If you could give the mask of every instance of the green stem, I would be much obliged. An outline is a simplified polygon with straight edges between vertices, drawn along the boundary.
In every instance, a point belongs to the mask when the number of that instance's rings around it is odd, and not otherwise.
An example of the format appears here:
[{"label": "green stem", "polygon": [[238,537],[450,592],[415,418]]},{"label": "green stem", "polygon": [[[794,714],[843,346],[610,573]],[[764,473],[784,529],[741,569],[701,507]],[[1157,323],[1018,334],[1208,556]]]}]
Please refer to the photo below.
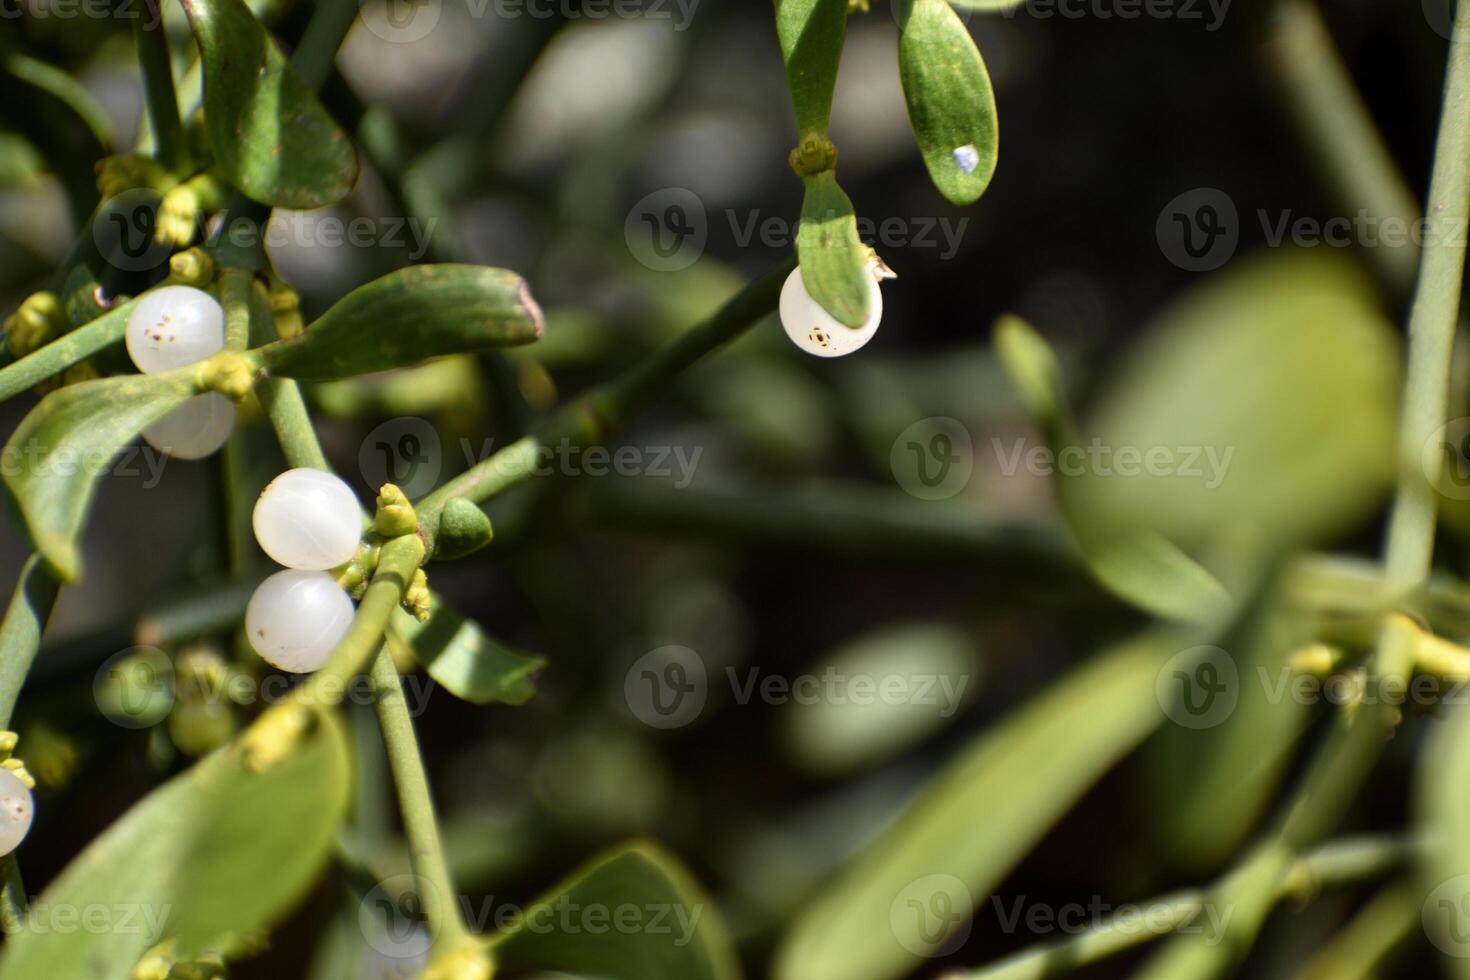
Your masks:
[{"label": "green stem", "polygon": [[[1315,0],[1282,0],[1275,9],[1264,49],[1266,65],[1280,87],[1288,116],[1337,200],[1365,214],[1382,230],[1386,223],[1395,223],[1407,233],[1421,212],[1417,202],[1398,169],[1336,49]],[[1381,241],[1364,252],[1395,301],[1406,299],[1413,287],[1420,252],[1414,242],[1406,240],[1397,246]]]},{"label": "green stem", "polygon": [[275,431],[288,463],[292,467],[308,467],[330,471],[330,467],[315,435],[303,396],[297,383],[291,379],[265,378],[257,384],[255,391]]},{"label": "green stem", "polygon": [[1398,945],[1421,928],[1421,897],[1410,884],[1400,882],[1384,889],[1359,911],[1349,923],[1308,961],[1296,975],[1296,980],[1370,980],[1381,975],[1382,962]]},{"label": "green stem", "polygon": [[422,526],[430,536],[437,527],[439,514],[448,500],[458,496],[481,503],[534,475],[543,449],[565,442],[576,445],[600,442],[618,430],[694,363],[744,332],[776,309],[781,287],[794,264],[788,262],[747,285],[711,317],[619,377],[595,389],[557,412],[527,436],[460,474],[416,505]]},{"label": "green stem", "polygon": [[131,300],[0,369],[0,403],[16,396],[121,341],[125,336],[128,316],[135,300]]},{"label": "green stem", "polygon": [[1408,364],[1399,438],[1400,476],[1387,539],[1386,573],[1392,587],[1409,589],[1424,581],[1430,572],[1437,510],[1437,492],[1443,461],[1438,453],[1421,460],[1423,446],[1447,420],[1452,351],[1465,264],[1465,231],[1470,212],[1470,0],[1460,0],[1457,6],[1439,130],[1425,218],[1426,231],[1420,273],[1410,314]]},{"label": "green stem", "polygon": [[[1067,974],[1170,933],[1195,922],[1211,903],[1210,892],[1203,889],[1189,889],[1136,904],[1140,914],[1100,923],[1080,935],[1062,941],[1035,945],[975,972],[956,976],[953,980],[1042,980]],[[1287,899],[1308,900],[1322,888],[1349,884],[1384,874],[1404,865],[1411,846],[1398,838],[1374,837],[1333,841],[1296,860],[1270,891],[1272,904]],[[1209,927],[1208,918],[1200,927]]]},{"label": "green stem", "polygon": [[450,948],[470,939],[470,934],[459,914],[455,889],[446,859],[420,750],[397,669],[387,651],[380,647],[371,667],[376,711],[400,803],[414,876],[424,885],[420,890],[431,933],[436,943]]},{"label": "green stem", "polygon": [[359,11],[358,0],[320,0],[291,59],[291,66],[311,91],[316,92],[321,88],[334,66],[338,50]]},{"label": "green stem", "polygon": [[158,0],[144,0],[144,15],[134,20],[139,60],[144,78],[148,113],[154,137],[156,157],[170,173],[180,177],[189,171],[191,164],[187,140],[179,112],[171,58]]},{"label": "green stem", "polygon": [[253,276],[248,269],[237,266],[226,266],[219,271],[220,302],[225,314],[225,350],[244,351],[249,347],[251,327],[251,295]]}]

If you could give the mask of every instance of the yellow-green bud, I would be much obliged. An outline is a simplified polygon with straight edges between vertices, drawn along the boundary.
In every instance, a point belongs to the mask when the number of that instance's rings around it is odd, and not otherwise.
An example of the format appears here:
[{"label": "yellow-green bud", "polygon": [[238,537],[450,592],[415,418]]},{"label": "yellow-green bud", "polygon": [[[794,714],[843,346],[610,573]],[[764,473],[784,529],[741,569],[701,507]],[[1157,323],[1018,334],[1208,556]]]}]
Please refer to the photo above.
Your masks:
[{"label": "yellow-green bud", "polygon": [[477,944],[463,946],[436,956],[421,975],[421,980],[491,980],[495,973],[494,961],[489,949]]},{"label": "yellow-green bud", "polygon": [[418,518],[411,503],[399,487],[390,483],[381,486],[376,503],[376,510],[374,522],[375,530],[386,538],[393,538],[416,532],[418,525]]},{"label": "yellow-green bud", "polygon": [[788,161],[793,171],[799,176],[804,177],[835,169],[838,153],[835,145],[827,136],[810,135],[803,138],[800,144],[790,152]]},{"label": "yellow-green bud", "polygon": [[432,611],[432,594],[429,588],[426,574],[421,567],[415,573],[408,587],[405,592],[402,604],[418,621],[423,622],[428,620]]},{"label": "yellow-green bud", "polygon": [[212,281],[216,272],[212,257],[200,247],[193,247],[173,255],[170,259],[170,272],[173,279],[180,284],[201,287]]},{"label": "yellow-green bud", "polygon": [[243,399],[252,389],[257,376],[256,366],[250,358],[236,352],[224,352],[201,362],[198,377],[200,384],[207,389],[218,392],[237,402]]},{"label": "yellow-green bud", "polygon": [[291,753],[311,727],[312,719],[309,709],[299,704],[283,703],[273,707],[260,716],[243,735],[240,746],[243,764],[254,772],[265,772],[277,765]]}]

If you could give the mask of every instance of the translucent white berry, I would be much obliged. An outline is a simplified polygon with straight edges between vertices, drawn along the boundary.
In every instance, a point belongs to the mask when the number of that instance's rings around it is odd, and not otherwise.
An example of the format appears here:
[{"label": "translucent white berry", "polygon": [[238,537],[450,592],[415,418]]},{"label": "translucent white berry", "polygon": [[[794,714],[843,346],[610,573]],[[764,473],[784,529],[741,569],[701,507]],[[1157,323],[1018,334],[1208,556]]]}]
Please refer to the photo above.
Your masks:
[{"label": "translucent white berry", "polygon": [[133,362],[143,374],[161,373],[190,365],[220,352],[224,346],[224,313],[220,304],[206,292],[193,287],[177,285],[159,288],[145,293],[137,302],[130,313],[126,330],[126,347]]},{"label": "translucent white berry", "polygon": [[196,460],[211,455],[222,447],[233,431],[237,413],[235,404],[218,392],[210,392],[193,398],[144,431],[143,435],[146,441],[157,450],[177,459]]},{"label": "translucent white berry", "polygon": [[34,803],[32,793],[21,779],[8,770],[0,768],[0,856],[13,852],[26,836],[32,824],[34,813]]},{"label": "translucent white berry", "polygon": [[855,329],[846,326],[826,312],[808,293],[798,268],[791,273],[783,286],[779,302],[780,317],[786,333],[797,346],[808,353],[824,357],[837,357],[852,353],[865,345],[875,334],[882,318],[883,306],[879,279],[892,277],[892,273],[875,257],[868,267],[872,275],[869,284],[870,313],[865,323]]},{"label": "translucent white berry", "polygon": [[345,590],[326,572],[288,569],[272,575],[257,588],[247,607],[245,621],[248,638],[252,646],[263,659],[280,670],[301,673],[317,670],[325,663],[350,626],[354,612],[353,602]]},{"label": "translucent white berry", "polygon": [[283,472],[264,489],[253,511],[254,533],[262,549],[277,563],[293,569],[324,570],[344,564],[356,555],[363,526],[359,504],[350,487],[338,477],[324,471],[308,468],[299,468]]}]

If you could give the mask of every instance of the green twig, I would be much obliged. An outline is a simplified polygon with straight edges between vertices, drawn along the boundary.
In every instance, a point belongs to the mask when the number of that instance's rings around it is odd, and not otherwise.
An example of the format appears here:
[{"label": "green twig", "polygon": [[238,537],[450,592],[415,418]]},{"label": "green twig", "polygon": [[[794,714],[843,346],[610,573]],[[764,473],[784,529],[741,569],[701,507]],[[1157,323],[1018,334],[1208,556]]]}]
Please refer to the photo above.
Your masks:
[{"label": "green twig", "polygon": [[371,666],[376,711],[398,795],[415,878],[424,885],[420,894],[432,936],[437,944],[450,948],[470,940],[470,934],[459,913],[455,889],[446,858],[418,743],[397,669],[386,649],[380,648]]},{"label": "green twig", "polygon": [[1290,119],[1337,200],[1361,212],[1383,232],[1390,223],[1403,230],[1406,240],[1398,246],[1382,240],[1364,251],[1396,302],[1409,297],[1420,255],[1416,244],[1406,238],[1422,211],[1382,139],[1337,50],[1315,0],[1282,0],[1275,9],[1265,47],[1265,63],[1280,87]]},{"label": "green twig", "polygon": [[735,338],[775,310],[781,288],[793,265],[788,262],[747,285],[708,319],[621,376],[593,390],[557,412],[528,435],[459,475],[415,505],[426,533],[433,535],[440,512],[449,500],[457,496],[481,503],[534,475],[543,447],[563,444],[584,445],[605,441],[699,359]]},{"label": "green twig", "polygon": [[134,22],[139,61],[144,78],[147,107],[155,144],[155,156],[168,171],[177,177],[186,175],[191,165],[189,149],[179,111],[171,58],[160,8],[159,0],[144,0],[143,16],[136,18]]},{"label": "green twig", "polygon": [[134,300],[130,300],[22,358],[0,368],[0,403],[16,396],[121,341],[125,337],[127,321]]}]

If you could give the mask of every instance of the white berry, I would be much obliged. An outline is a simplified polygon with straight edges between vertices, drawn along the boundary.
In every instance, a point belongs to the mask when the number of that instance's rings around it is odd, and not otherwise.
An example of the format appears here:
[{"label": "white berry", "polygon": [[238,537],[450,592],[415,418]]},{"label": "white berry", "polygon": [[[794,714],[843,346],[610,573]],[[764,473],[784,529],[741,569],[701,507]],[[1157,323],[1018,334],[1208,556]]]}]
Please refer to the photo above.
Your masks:
[{"label": "white berry", "polygon": [[6,855],[14,851],[30,831],[34,815],[34,804],[32,792],[21,779],[8,770],[0,768],[0,855]]},{"label": "white berry", "polygon": [[288,569],[272,575],[257,588],[247,607],[245,621],[248,638],[252,646],[263,659],[280,670],[297,673],[311,672],[322,667],[350,627],[354,613],[353,602],[345,590],[326,572]]},{"label": "white berry", "polygon": [[160,373],[191,365],[220,352],[224,346],[224,313],[220,304],[206,292],[190,286],[167,286],[144,293],[131,310],[126,329],[126,347],[135,366],[145,374]]},{"label": "white berry", "polygon": [[356,556],[363,527],[360,506],[350,487],[336,475],[310,468],[299,468],[283,472],[264,489],[253,511],[254,533],[262,549],[277,563],[293,569],[324,570],[340,566]]},{"label": "white berry", "polygon": [[210,392],[193,398],[144,431],[143,436],[150,445],[166,455],[183,460],[197,460],[211,455],[222,447],[233,431],[237,415],[235,403],[217,392]]},{"label": "white berry", "polygon": [[780,317],[786,333],[797,346],[808,353],[824,357],[837,357],[852,353],[864,346],[875,334],[883,316],[883,304],[879,280],[893,275],[876,257],[868,267],[872,274],[869,283],[870,312],[866,321],[858,328],[851,328],[841,323],[819,305],[807,291],[799,267],[791,273],[783,286],[779,302]]}]

